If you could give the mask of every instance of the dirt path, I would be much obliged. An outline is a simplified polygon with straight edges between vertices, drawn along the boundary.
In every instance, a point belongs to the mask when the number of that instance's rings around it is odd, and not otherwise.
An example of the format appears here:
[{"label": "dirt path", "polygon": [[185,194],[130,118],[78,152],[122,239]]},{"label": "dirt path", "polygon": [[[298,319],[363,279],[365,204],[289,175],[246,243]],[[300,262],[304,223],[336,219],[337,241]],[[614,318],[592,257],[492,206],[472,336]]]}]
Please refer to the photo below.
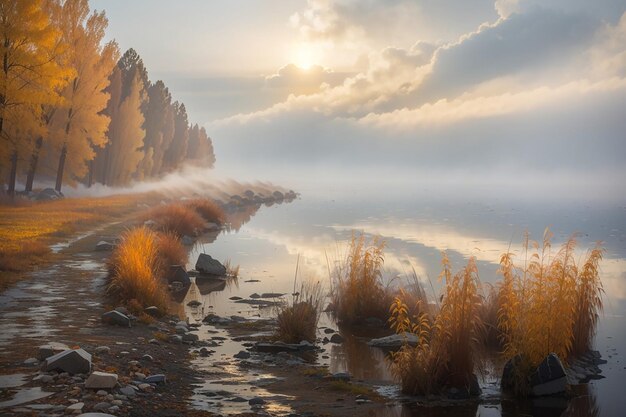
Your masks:
[{"label": "dirt path", "polygon": [[[188,409],[186,400],[196,376],[189,368],[188,346],[164,343],[149,343],[157,330],[164,332],[171,330],[174,319],[150,325],[138,324],[130,328],[104,325],[100,318],[106,307],[103,299],[107,252],[97,252],[93,250],[98,241],[117,237],[128,226],[131,216],[89,233],[68,244],[58,244],[59,258],[57,262],[27,274],[25,278],[0,295],[0,409],[0,415],[12,415],[20,411],[24,415],[63,415],[66,407],[78,402],[84,403],[83,412],[92,411],[96,405],[107,401],[117,407],[115,415],[146,416],[207,415]],[[99,396],[80,387],[80,379],[60,376],[52,381],[32,380],[39,375],[39,366],[24,364],[28,359],[37,357],[38,347],[50,342],[59,342],[71,347],[78,346],[93,354],[93,369],[118,373],[121,385],[135,379],[134,371],[147,375],[164,373],[169,381],[166,385],[157,387],[154,392],[150,389],[126,400]],[[52,393],[36,401],[11,406],[7,401],[24,394],[28,400],[46,393]],[[110,347],[107,353],[96,353],[96,347]],[[153,358],[149,361],[144,355],[149,355]],[[18,388],[10,385],[23,384]],[[12,378],[7,375],[19,375]]]}]

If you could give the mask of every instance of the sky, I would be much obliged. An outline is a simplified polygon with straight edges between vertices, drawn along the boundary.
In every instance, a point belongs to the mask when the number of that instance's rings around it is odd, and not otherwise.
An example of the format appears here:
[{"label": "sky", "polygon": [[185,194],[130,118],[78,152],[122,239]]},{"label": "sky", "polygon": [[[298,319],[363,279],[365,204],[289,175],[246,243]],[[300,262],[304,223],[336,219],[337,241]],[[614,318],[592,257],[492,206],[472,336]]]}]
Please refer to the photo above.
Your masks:
[{"label": "sky", "polygon": [[596,192],[626,197],[626,0],[231,0],[225,1],[91,0],[92,9],[106,10],[109,21],[108,38],[117,40],[122,50],[132,47],[142,56],[152,80],[163,79],[175,98],[185,102],[191,120],[205,126],[214,143],[219,171],[267,179],[298,178],[312,181],[342,178],[391,182],[406,179],[512,187],[549,185],[563,192]]}]

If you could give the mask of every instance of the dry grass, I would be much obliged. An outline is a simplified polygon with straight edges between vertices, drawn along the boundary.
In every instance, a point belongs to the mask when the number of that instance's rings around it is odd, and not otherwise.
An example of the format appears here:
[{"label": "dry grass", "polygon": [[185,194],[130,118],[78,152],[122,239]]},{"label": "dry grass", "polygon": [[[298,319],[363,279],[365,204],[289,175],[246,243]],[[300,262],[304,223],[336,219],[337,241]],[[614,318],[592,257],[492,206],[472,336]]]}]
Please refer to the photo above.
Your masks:
[{"label": "dry grass", "polygon": [[480,284],[474,258],[470,259],[466,267],[453,276],[448,259],[444,252],[442,261],[443,267],[441,278],[444,282],[444,291],[439,310],[433,318],[424,312],[417,317],[410,317],[408,307],[397,297],[391,307],[391,324],[397,333],[412,332],[418,336],[418,343],[416,347],[405,346],[393,355],[393,370],[400,379],[403,393],[414,395],[426,395],[440,392],[447,388],[455,388],[470,387],[474,374],[475,367],[481,369],[478,357],[479,342],[478,337],[481,331],[480,309],[482,300],[480,293]]},{"label": "dry grass", "polygon": [[275,338],[286,343],[298,343],[303,340],[314,343],[316,339],[317,326],[323,306],[323,300],[324,298],[320,282],[313,283],[309,282],[302,285],[299,293],[295,295],[291,304],[286,306],[281,307],[277,317],[277,326]]},{"label": "dry grass", "polygon": [[203,219],[194,209],[179,203],[158,206],[151,209],[142,216],[143,220],[153,220],[156,224],[155,229],[167,233],[173,233],[181,237],[185,235],[190,236],[196,236],[204,227],[205,223]]},{"label": "dry grass", "polygon": [[157,261],[158,265],[157,269],[160,271],[167,271],[171,265],[182,265],[184,268],[187,263],[188,259],[188,254],[186,249],[181,242],[180,238],[176,235],[172,233],[159,233],[157,236]]},{"label": "dry grass", "polygon": [[388,309],[393,298],[387,287],[383,284],[382,269],[384,261],[384,242],[376,237],[367,245],[363,235],[357,237],[353,235],[346,258],[340,262],[331,278],[333,282],[331,293],[332,314],[340,323],[349,325],[357,324],[368,318],[374,317],[386,322],[389,316]]},{"label": "dry grass", "polygon": [[226,216],[221,206],[211,200],[207,199],[195,199],[193,200],[189,200],[185,202],[185,205],[193,209],[205,220],[209,222],[215,223],[219,225],[224,224],[226,220]]},{"label": "dry grass", "polygon": [[337,380],[329,382],[327,387],[331,391],[343,393],[349,393],[354,395],[373,396],[377,396],[375,392],[370,388],[366,386],[351,383],[345,381]]},{"label": "dry grass", "polygon": [[141,227],[129,230],[122,235],[122,240],[113,253],[110,261],[113,270],[107,290],[108,294],[118,301],[129,306],[137,303],[142,307],[154,305],[158,307],[160,311],[165,311],[167,307],[167,293],[164,283],[159,277],[158,244],[159,237],[155,232],[145,227]]},{"label": "dry grass", "polygon": [[500,307],[497,323],[502,334],[505,360],[518,357],[521,362],[512,387],[516,394],[523,396],[529,392],[528,375],[549,353],[554,352],[566,363],[572,355],[586,352],[590,348],[595,331],[599,312],[602,308],[602,286],[598,271],[598,265],[604,251],[598,246],[589,252],[581,268],[574,259],[576,239],[572,236],[556,253],[552,253],[551,234],[546,228],[541,246],[525,237],[525,258],[521,267],[515,266],[512,253],[503,253],[500,263],[503,280],[499,287]]}]

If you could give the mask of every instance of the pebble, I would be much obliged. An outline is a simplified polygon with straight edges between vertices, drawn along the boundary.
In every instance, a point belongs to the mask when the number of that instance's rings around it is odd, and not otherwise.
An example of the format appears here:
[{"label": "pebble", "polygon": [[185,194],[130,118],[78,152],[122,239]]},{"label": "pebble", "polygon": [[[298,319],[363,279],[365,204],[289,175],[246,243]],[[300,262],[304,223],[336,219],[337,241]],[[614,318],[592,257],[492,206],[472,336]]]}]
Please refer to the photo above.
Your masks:
[{"label": "pebble", "polygon": [[100,346],[95,349],[95,351],[96,353],[101,354],[109,354],[111,350],[110,347],[106,346]]},{"label": "pebble", "polygon": [[37,358],[32,357],[27,359],[22,363],[25,365],[29,365],[29,366],[33,365],[37,365],[39,362]]},{"label": "pebble", "polygon": [[118,399],[111,401],[112,404],[118,406],[119,406],[123,405],[123,401]]},{"label": "pebble", "polygon": [[150,339],[148,343],[151,344],[159,345],[161,343],[156,339]]},{"label": "pebble", "polygon": [[42,375],[40,379],[42,382],[43,383],[49,383],[53,381],[54,381],[55,378],[53,376],[49,375]]},{"label": "pebble", "polygon": [[82,411],[83,408],[85,404],[82,402],[77,402],[67,407],[66,410],[68,410],[71,412]]},{"label": "pebble", "polygon": [[142,373],[138,372],[135,372],[135,377],[139,380],[144,380],[146,377],[146,375]]},{"label": "pebble", "polygon": [[136,395],[135,389],[129,386],[127,386],[120,389],[120,393],[125,396],[132,397]]},{"label": "pebble", "polygon": [[98,390],[96,393],[96,395],[101,396],[106,396],[107,394],[107,392],[103,390]]},{"label": "pebble", "polygon": [[260,405],[265,404],[265,400],[262,398],[258,397],[254,397],[248,401],[249,405]]},{"label": "pebble", "polygon": [[142,359],[148,361],[152,361],[154,360],[152,356],[148,354],[146,354],[142,356]]},{"label": "pebble", "polygon": [[111,404],[106,402],[99,402],[101,403],[97,403],[93,408],[94,411],[98,411],[105,410],[109,409],[111,406]]},{"label": "pebble", "polygon": [[249,352],[245,351],[241,351],[234,355],[235,358],[242,359],[246,359],[250,358],[251,354]]}]

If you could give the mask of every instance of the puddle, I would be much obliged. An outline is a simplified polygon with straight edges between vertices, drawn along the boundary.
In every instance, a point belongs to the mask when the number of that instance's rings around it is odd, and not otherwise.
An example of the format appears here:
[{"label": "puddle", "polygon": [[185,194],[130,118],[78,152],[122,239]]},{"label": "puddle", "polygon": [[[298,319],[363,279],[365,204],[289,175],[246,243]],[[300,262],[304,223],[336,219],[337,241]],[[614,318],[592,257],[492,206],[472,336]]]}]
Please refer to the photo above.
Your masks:
[{"label": "puddle", "polygon": [[53,394],[53,392],[48,392],[42,391],[41,387],[33,387],[29,388],[21,388],[16,390],[11,400],[0,402],[0,408],[5,408],[20,405],[47,397]]},{"label": "puddle", "polygon": [[24,374],[11,374],[7,375],[0,375],[0,389],[12,388],[21,386],[26,384],[28,375]]},{"label": "puddle", "polygon": [[50,246],[51,251],[54,253],[58,253],[62,250],[67,248],[72,244],[80,240],[90,236],[94,234],[98,230],[93,230],[79,235],[68,240],[51,245]]}]

